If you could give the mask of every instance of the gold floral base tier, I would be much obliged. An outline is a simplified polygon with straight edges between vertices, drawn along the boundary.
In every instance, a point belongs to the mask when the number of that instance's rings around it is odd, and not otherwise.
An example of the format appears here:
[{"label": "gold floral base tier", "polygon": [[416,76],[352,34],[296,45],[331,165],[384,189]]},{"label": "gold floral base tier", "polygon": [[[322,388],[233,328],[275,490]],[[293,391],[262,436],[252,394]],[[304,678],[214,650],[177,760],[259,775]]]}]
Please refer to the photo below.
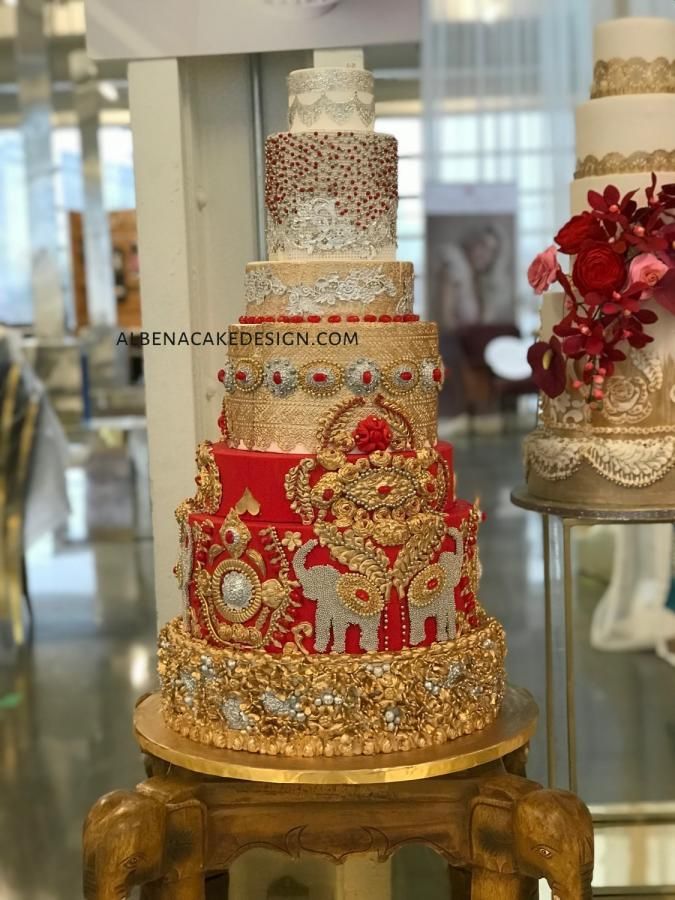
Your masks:
[{"label": "gold floral base tier", "polygon": [[160,633],[158,657],[165,722],[174,730],[194,741],[222,748],[267,754],[303,757],[369,755],[429,747],[478,731],[496,719],[504,695],[505,683],[504,661],[506,650],[503,629],[498,622],[482,613],[479,627],[453,641],[435,643],[428,647],[389,653],[306,655],[297,650],[275,655],[255,650],[215,649],[204,641],[189,636],[180,617],[169,622]]}]

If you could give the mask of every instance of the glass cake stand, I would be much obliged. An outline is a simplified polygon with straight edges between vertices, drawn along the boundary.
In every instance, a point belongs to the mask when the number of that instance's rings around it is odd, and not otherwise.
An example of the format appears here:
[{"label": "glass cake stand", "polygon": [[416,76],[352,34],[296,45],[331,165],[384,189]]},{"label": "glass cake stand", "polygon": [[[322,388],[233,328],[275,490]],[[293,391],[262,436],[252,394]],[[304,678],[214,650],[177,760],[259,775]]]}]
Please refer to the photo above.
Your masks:
[{"label": "glass cake stand", "polygon": [[[576,526],[589,526],[597,524],[675,524],[675,509],[646,507],[630,509],[620,508],[588,508],[569,503],[548,501],[532,495],[525,486],[512,491],[511,500],[514,505],[526,510],[538,512],[542,518],[543,558],[544,564],[545,640],[546,700],[545,705],[548,786],[568,787],[572,792],[577,792],[577,741],[575,703],[573,623],[574,589],[572,565],[571,531]],[[552,548],[550,517],[559,519],[562,526],[562,566],[559,558],[555,560],[562,579],[564,626],[564,650],[562,663],[565,684],[563,706],[566,725],[564,745],[566,753],[566,765],[562,765],[562,771],[566,770],[566,778],[561,777],[556,742],[555,711],[560,703],[555,690],[554,617],[552,578]]]}]

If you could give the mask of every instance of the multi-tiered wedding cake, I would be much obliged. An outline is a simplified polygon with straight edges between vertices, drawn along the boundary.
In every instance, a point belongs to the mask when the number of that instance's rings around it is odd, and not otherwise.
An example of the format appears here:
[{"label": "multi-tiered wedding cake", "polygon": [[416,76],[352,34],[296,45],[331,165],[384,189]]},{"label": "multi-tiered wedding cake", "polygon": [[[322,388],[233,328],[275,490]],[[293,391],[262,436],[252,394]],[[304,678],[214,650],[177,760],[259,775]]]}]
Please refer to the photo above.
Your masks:
[{"label": "multi-tiered wedding cake", "polygon": [[[572,218],[555,237],[556,244],[540,255],[530,268],[530,280],[538,294],[557,280],[563,291],[545,294],[542,310],[542,340],[531,349],[530,360],[543,393],[540,425],[524,444],[529,491],[545,499],[569,502],[578,506],[639,508],[675,506],[675,141],[675,20],[632,18],[606,22],[597,27],[594,40],[595,60],[592,99],[576,109],[578,162],[571,190]],[[556,254],[569,254],[571,271],[565,274]]]},{"label": "multi-tiered wedding cake", "polygon": [[165,718],[171,727],[199,742],[269,754],[328,756],[381,753],[430,746],[482,728],[495,718],[503,695],[505,646],[502,627],[478,606],[478,507],[455,498],[452,447],[436,441],[437,398],[443,379],[436,327],[412,314],[412,264],[396,261],[397,149],[395,138],[374,132],[373,75],[357,69],[316,69],[290,73],[289,132],[270,136],[266,144],[266,195],[269,260],[247,266],[245,315],[229,329],[229,355],[219,375],[224,389],[220,442],[198,447],[197,496],[178,507],[181,552],[176,570],[184,601],[184,615],[168,624],[160,635],[159,665]]}]

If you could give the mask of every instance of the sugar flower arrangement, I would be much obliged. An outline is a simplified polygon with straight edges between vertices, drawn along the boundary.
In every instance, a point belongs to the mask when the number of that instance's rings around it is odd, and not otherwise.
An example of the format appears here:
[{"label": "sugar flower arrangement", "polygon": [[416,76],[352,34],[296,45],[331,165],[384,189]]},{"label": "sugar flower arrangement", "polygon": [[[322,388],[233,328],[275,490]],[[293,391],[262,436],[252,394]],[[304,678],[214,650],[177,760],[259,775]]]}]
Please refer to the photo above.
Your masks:
[{"label": "sugar flower arrangement", "polygon": [[[555,236],[554,243],[535,258],[528,269],[528,279],[536,294],[541,294],[557,282],[565,293],[563,318],[554,326],[550,340],[539,340],[529,348],[528,357],[535,383],[549,397],[558,397],[567,387],[567,360],[577,361],[572,388],[583,391],[588,403],[601,407],[604,395],[603,384],[612,374],[616,363],[625,359],[627,347],[641,348],[653,340],[648,329],[658,318],[655,306],[675,315],[675,183],[657,188],[657,177],[653,174],[646,192],[647,205],[640,207],[634,198],[638,190],[629,192],[622,198],[618,189],[611,184],[601,193],[588,191],[590,209],[572,217]],[[574,258],[571,275],[565,275],[558,259],[559,252]]]}]

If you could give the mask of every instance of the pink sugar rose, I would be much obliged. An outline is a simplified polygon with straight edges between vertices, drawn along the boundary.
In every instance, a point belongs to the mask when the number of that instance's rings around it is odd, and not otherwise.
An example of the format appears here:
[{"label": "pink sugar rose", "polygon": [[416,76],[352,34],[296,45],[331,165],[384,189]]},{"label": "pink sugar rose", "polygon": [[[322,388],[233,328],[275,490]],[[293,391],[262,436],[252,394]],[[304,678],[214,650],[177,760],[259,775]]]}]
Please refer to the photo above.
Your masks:
[{"label": "pink sugar rose", "polygon": [[558,264],[555,245],[551,245],[541,253],[537,255],[531,264],[528,270],[528,280],[535,293],[539,295],[545,292],[556,279],[558,271]]},{"label": "pink sugar rose", "polygon": [[668,266],[659,259],[653,253],[641,253],[633,258],[630,264],[628,276],[630,285],[639,282],[645,283],[650,288],[642,293],[642,299],[649,297],[652,293],[651,289],[655,287],[661,280],[668,270]]}]

